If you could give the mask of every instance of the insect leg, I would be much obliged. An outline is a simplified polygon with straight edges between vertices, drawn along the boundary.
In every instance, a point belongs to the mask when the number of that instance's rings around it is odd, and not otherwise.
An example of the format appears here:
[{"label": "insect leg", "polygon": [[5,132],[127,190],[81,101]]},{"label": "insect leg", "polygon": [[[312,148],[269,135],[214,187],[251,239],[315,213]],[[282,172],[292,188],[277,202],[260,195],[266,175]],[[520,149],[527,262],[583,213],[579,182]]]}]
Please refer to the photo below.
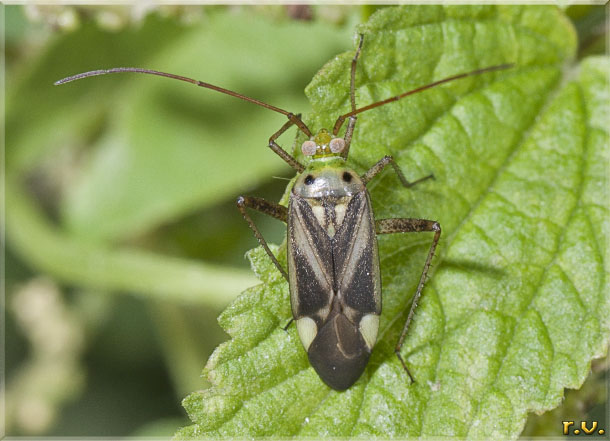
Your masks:
[{"label": "insect leg", "polygon": [[389,164],[391,165],[398,176],[403,186],[408,188],[418,183],[428,179],[435,179],[433,174],[420,178],[415,181],[411,182],[407,181],[407,180],[399,166],[397,165],[392,156],[385,156],[374,165],[363,175],[360,177],[365,185],[371,180],[378,174]]},{"label": "insect leg", "polygon": [[291,318],[289,321],[283,328],[284,331],[287,331],[288,327],[293,323],[294,319],[295,318]]},{"label": "insect leg", "polygon": [[246,210],[248,208],[254,209],[258,211],[273,217],[286,223],[288,211],[286,207],[265,200],[261,198],[242,196],[237,198],[237,207],[250,227],[253,231],[255,236],[260,244],[269,256],[274,264],[286,280],[288,281],[288,274],[280,264],[275,256],[271,251],[262,235],[253,221],[248,214]]},{"label": "insect leg", "polygon": [[[305,167],[296,160],[293,156],[288,153],[274,141],[285,132],[289,128],[295,123],[291,118],[275,133],[270,137],[269,142],[269,147],[279,156],[293,168],[300,173],[304,171]],[[300,113],[299,115],[295,115],[296,119],[300,122]],[[311,133],[308,135],[311,136]]]},{"label": "insect leg", "polygon": [[441,228],[438,222],[424,219],[402,218],[396,218],[392,219],[382,219],[376,220],[376,230],[377,234],[385,234],[411,232],[435,232],[435,234],[426,259],[424,266],[411,306],[409,313],[398,342],[395,348],[395,353],[413,383],[414,381],[400,353],[406,335],[419,299],[421,295],[431,262],[441,234]]}]

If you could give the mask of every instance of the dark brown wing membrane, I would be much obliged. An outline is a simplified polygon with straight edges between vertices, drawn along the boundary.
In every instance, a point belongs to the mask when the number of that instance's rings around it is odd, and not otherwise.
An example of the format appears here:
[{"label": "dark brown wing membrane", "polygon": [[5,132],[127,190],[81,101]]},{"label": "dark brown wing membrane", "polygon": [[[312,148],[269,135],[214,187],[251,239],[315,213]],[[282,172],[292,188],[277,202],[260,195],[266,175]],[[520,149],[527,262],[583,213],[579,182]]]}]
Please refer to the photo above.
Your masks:
[{"label": "dark brown wing membrane", "polygon": [[333,251],[335,266],[335,276],[343,300],[343,304],[363,314],[374,312],[380,314],[381,308],[380,281],[378,267],[378,255],[374,220],[368,196],[365,191],[353,196],[349,202],[343,222],[337,232],[333,242]]},{"label": "dark brown wing membrane", "polygon": [[329,307],[332,299],[333,271],[332,253],[330,240],[325,231],[319,224],[309,204],[304,199],[293,195],[290,206],[288,228],[289,251],[288,253],[289,275],[292,288],[291,297],[294,318],[308,316],[315,319],[320,311]]}]

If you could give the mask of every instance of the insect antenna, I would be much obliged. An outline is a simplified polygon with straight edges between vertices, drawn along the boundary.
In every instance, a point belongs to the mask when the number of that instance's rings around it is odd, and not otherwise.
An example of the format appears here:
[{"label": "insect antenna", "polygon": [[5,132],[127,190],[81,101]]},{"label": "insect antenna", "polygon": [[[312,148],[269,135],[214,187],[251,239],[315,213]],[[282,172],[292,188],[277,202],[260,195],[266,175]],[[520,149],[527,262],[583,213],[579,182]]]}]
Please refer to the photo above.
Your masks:
[{"label": "insect antenna", "polygon": [[140,68],[128,67],[118,67],[116,68],[95,70],[77,74],[62,79],[55,82],[54,85],[60,85],[85,78],[117,73],[136,73],[154,75],[182,81],[194,84],[198,86],[229,95],[279,113],[284,115],[303,132],[308,136],[311,136],[311,132],[299,116],[285,110],[227,89],[201,81],[179,75],[153,70]]},{"label": "insect antenna", "polygon": [[[334,126],[333,131],[334,136],[336,136],[339,130],[344,123],[345,119],[374,108],[379,107],[388,103],[400,100],[405,97],[445,83],[456,80],[489,72],[508,69],[514,66],[514,64],[511,63],[507,64],[502,64],[479,69],[464,73],[459,74],[442,79],[434,82],[408,91],[403,93],[368,105],[357,109],[354,109],[347,113],[339,116]],[[353,96],[351,99],[352,105],[354,101]]]},{"label": "insect antenna", "polygon": [[[357,110],[355,98],[355,81],[357,61],[359,57],[363,45],[364,35],[360,34],[359,44],[351,63],[350,84],[350,100],[352,112]],[[347,127],[345,137],[345,146],[340,155],[345,159],[347,159],[356,122],[356,117],[351,117]],[[333,134],[337,137],[338,128]]]}]

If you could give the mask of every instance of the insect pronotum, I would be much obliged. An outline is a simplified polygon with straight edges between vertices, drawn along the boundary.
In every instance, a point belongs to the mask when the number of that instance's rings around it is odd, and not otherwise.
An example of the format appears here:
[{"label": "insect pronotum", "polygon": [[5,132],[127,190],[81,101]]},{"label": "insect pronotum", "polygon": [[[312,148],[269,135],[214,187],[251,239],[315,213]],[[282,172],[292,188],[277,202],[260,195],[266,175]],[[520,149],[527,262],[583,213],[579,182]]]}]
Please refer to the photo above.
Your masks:
[{"label": "insect pronotum", "polygon": [[[425,282],[429,267],[441,234],[441,225],[433,220],[410,218],[375,219],[366,185],[388,165],[392,167],[403,186],[407,188],[433,177],[432,174],[409,182],[391,156],[384,156],[365,173],[360,176],[346,164],[358,114],[376,108],[441,84],[474,75],[510,68],[510,64],[497,65],[455,75],[358,108],[355,99],[355,80],[357,61],[362,48],[364,36],[360,35],[359,43],[351,63],[350,96],[351,111],[338,117],[331,133],[323,128],[314,135],[299,115],[220,87],[178,75],[146,69],[123,67],[85,72],[56,81],[57,85],[88,77],[113,73],[133,72],[168,77],[227,94],[285,115],[288,121],[269,138],[269,147],[299,173],[291,191],[288,207],[256,197],[240,196],[237,200],[238,208],[271,260],[289,284],[293,318],[301,341],[316,372],[327,385],[337,390],[346,390],[361,376],[376,342],[381,311],[381,282],[376,235],[411,232],[434,232],[433,237],[410,308],[394,352],[412,383],[413,378],[400,352]],[[287,223],[287,270],[280,264],[247,212],[248,207]],[[309,138],[301,145],[302,152],[310,160],[304,165],[277,144],[276,139],[294,124]],[[337,136],[346,118],[348,122],[344,137]]]}]

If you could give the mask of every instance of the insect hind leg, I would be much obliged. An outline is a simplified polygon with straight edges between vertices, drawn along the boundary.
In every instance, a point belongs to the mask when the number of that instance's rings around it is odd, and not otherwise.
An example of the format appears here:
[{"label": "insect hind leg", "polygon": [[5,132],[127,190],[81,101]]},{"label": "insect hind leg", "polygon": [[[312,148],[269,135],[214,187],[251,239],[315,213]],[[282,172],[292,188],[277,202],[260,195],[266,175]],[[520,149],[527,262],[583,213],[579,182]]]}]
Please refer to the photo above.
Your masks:
[{"label": "insect hind leg", "polygon": [[247,208],[253,209],[282,221],[286,224],[287,220],[288,209],[285,207],[266,200],[261,198],[244,196],[239,196],[236,202],[238,208],[244,218],[252,230],[259,243],[264,249],[284,278],[288,281],[289,279],[286,270],[282,267],[274,254],[270,250],[266,241],[253,221],[247,212]]},{"label": "insect hind leg", "polygon": [[294,322],[294,318],[290,318],[290,319],[287,323],[283,328],[283,330],[287,332],[288,329],[290,325]]},{"label": "insect hind leg", "polygon": [[395,347],[395,353],[412,382],[415,382],[400,352],[406,336],[425,283],[428,271],[438,243],[441,235],[441,228],[439,222],[424,219],[402,218],[394,218],[392,219],[382,219],[376,220],[376,230],[377,234],[385,234],[415,232],[435,232],[434,237],[427,256],[414,297],[413,298],[410,310],[399,339]]}]

